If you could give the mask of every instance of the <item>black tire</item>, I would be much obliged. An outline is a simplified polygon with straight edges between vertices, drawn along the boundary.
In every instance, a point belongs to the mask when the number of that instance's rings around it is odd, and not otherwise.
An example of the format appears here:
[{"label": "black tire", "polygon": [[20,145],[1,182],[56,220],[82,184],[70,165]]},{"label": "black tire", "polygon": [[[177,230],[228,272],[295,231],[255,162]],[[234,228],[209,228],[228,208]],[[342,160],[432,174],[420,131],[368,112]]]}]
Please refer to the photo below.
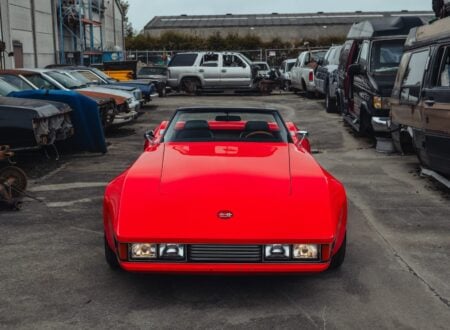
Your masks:
[{"label": "black tire", "polygon": [[158,93],[159,95],[159,97],[166,97],[166,87],[164,84],[161,89],[160,89]]},{"label": "black tire", "polygon": [[373,137],[374,133],[371,122],[371,117],[365,108],[361,108],[360,113],[359,127],[359,131],[358,133],[363,136]]},{"label": "black tire", "polygon": [[199,88],[199,81],[193,78],[184,78],[182,82],[182,90],[186,92],[187,94],[192,95],[197,95]]},{"label": "black tire", "polygon": [[396,125],[398,124],[391,123],[391,135],[394,146],[397,152],[403,155],[408,154],[412,154],[415,152],[412,139],[408,132],[407,132],[403,130],[401,125]]},{"label": "black tire", "polygon": [[337,112],[337,108],[336,99],[331,99],[330,94],[329,96],[328,90],[325,96],[326,110],[327,113],[335,113]]},{"label": "black tire", "polygon": [[291,89],[291,85],[290,81],[286,80],[284,83],[284,90],[286,91],[290,91]]},{"label": "black tire", "polygon": [[105,257],[106,261],[111,269],[116,270],[120,269],[120,266],[115,253],[110,247],[107,242],[106,237],[104,239]]},{"label": "black tire", "polygon": [[334,270],[340,268],[343,263],[345,259],[346,251],[346,235],[342,244],[337,253],[332,257],[330,265],[328,269],[330,270]]}]

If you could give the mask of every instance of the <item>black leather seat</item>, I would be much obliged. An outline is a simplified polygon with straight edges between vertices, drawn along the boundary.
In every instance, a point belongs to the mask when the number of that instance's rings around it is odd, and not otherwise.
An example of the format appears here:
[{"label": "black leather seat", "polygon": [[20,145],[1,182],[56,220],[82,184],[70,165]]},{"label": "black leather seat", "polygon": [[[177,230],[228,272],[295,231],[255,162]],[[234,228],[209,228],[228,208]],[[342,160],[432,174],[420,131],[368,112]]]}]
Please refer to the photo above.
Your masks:
[{"label": "black leather seat", "polygon": [[214,138],[213,134],[210,129],[207,120],[188,120],[185,124],[182,130],[177,133],[176,140],[181,141],[211,140]]},{"label": "black leather seat", "polygon": [[279,139],[272,133],[268,123],[264,121],[248,121],[245,126],[245,130],[241,133],[241,138],[254,141],[258,141],[262,140],[265,141],[269,140],[271,141]]}]

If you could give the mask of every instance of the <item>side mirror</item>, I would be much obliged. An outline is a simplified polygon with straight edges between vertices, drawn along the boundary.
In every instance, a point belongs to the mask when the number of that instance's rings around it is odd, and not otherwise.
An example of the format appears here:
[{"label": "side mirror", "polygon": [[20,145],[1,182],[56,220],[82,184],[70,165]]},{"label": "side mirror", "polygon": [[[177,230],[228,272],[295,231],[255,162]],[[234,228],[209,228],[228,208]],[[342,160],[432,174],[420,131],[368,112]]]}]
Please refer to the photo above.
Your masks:
[{"label": "side mirror", "polygon": [[305,149],[308,153],[311,153],[311,146],[308,138],[309,136],[309,135],[308,131],[304,130],[297,131],[297,139],[298,137],[297,147]]},{"label": "side mirror", "polygon": [[348,71],[349,76],[354,76],[358,74],[362,73],[363,70],[361,65],[359,64],[353,64],[349,66]]},{"label": "side mirror", "polygon": [[155,137],[154,131],[152,130],[148,131],[146,131],[144,135],[144,138],[149,141],[152,141]]}]

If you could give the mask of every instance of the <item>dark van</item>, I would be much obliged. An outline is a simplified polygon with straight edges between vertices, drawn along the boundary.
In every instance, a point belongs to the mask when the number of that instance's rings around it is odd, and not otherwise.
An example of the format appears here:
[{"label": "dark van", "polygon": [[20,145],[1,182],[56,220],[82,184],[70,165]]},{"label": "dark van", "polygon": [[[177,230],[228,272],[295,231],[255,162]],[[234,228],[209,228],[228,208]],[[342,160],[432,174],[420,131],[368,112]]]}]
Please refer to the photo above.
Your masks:
[{"label": "dark van", "polygon": [[413,29],[408,37],[405,47],[405,52],[402,58],[391,100],[391,127],[394,144],[399,151],[409,150],[411,141],[422,165],[450,178],[450,18],[445,18],[429,25]]},{"label": "dark van", "polygon": [[338,105],[346,121],[360,134],[374,135],[390,134],[387,128],[387,122],[389,118],[389,101],[400,61],[402,56],[405,41],[410,29],[425,24],[420,17],[387,17],[355,23],[349,32],[341,53],[338,70],[339,87],[337,92]]}]

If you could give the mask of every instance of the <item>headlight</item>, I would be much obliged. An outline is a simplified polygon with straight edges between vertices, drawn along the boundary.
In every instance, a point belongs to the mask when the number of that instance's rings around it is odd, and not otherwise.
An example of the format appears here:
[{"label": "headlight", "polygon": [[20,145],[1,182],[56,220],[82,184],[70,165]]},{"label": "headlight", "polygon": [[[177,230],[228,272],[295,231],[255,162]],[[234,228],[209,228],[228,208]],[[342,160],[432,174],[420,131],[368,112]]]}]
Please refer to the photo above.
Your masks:
[{"label": "headlight", "polygon": [[293,247],[293,258],[296,259],[305,259],[310,260],[319,258],[319,246],[315,244],[294,244]]},{"label": "headlight", "polygon": [[274,245],[266,245],[265,248],[265,259],[272,260],[286,260],[290,259],[291,253],[290,249],[290,245],[276,244],[272,244]]},{"label": "headlight", "polygon": [[373,98],[373,107],[376,109],[389,109],[390,107],[390,103],[389,98],[385,97],[375,96]]},{"label": "headlight", "polygon": [[157,255],[157,246],[156,244],[148,243],[134,243],[129,245],[131,245],[131,256],[130,254],[131,259],[156,259]]},{"label": "headlight", "polygon": [[185,248],[183,244],[165,243],[167,244],[159,244],[159,258],[162,259],[166,259],[177,260],[184,259],[185,253]]}]

